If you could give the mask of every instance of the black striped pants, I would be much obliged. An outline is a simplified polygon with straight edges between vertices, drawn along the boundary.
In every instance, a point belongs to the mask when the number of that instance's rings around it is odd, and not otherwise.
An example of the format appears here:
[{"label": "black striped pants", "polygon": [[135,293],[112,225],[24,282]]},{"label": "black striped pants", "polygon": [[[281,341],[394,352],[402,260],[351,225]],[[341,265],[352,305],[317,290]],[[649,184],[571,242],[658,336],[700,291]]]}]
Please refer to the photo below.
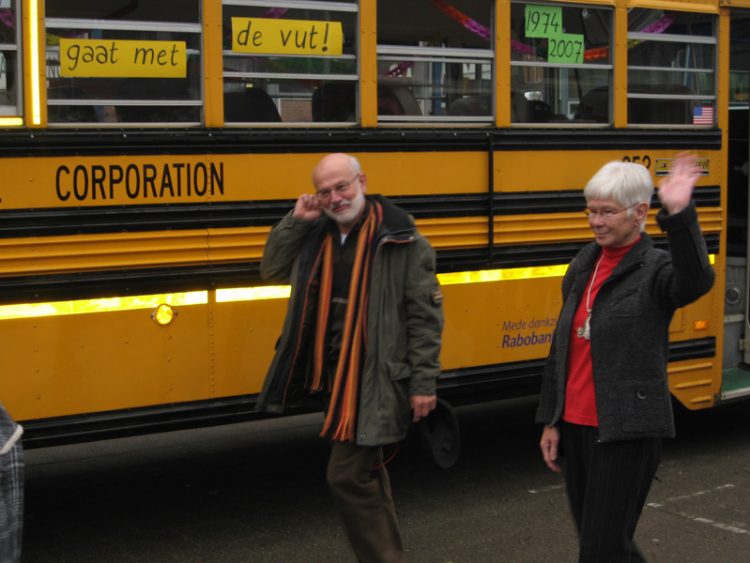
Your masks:
[{"label": "black striped pants", "polygon": [[564,455],[564,470],[567,493],[579,537],[579,563],[634,563],[646,561],[633,540],[634,532],[661,457],[661,440],[657,438],[638,439],[604,443],[598,443],[598,428],[564,423],[561,426],[561,438]]}]

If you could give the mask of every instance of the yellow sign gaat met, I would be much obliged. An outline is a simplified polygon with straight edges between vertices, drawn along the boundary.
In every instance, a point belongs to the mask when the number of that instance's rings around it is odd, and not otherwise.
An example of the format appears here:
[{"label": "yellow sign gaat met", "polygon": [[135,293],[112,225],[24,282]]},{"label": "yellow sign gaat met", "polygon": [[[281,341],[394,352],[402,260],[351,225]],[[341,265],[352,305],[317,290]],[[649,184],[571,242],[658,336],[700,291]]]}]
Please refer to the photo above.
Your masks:
[{"label": "yellow sign gaat met", "polygon": [[70,39],[60,38],[60,68],[62,77],[114,77],[137,78],[186,78],[186,43],[182,41],[146,41],[107,39]]},{"label": "yellow sign gaat met", "polygon": [[343,50],[343,30],[341,22],[336,22],[309,20],[285,20],[281,19],[232,17],[232,51],[237,52],[268,54],[292,54],[330,56],[342,55]]}]

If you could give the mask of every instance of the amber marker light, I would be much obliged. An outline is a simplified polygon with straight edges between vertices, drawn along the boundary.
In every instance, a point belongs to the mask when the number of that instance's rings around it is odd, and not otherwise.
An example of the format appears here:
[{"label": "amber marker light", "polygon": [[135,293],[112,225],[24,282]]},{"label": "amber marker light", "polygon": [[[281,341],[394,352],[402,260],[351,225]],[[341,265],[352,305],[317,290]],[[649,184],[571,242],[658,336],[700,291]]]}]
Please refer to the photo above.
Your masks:
[{"label": "amber marker light", "polygon": [[697,331],[702,331],[707,330],[709,325],[709,321],[704,319],[705,320],[698,320],[694,321],[694,330]]},{"label": "amber marker light", "polygon": [[152,313],[151,317],[158,325],[162,326],[166,326],[170,324],[173,320],[176,314],[173,308],[169,304],[162,303],[155,308]]}]

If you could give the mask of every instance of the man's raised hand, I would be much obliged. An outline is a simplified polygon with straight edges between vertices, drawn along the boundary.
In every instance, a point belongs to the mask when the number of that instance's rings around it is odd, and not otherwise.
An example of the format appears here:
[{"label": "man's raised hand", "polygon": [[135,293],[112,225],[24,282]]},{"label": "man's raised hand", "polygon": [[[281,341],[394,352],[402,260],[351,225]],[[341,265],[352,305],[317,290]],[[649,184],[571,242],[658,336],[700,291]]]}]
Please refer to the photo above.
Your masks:
[{"label": "man's raised hand", "polygon": [[318,219],[321,214],[321,207],[320,202],[316,196],[312,194],[301,194],[297,200],[293,212],[293,217],[304,220],[311,221]]}]

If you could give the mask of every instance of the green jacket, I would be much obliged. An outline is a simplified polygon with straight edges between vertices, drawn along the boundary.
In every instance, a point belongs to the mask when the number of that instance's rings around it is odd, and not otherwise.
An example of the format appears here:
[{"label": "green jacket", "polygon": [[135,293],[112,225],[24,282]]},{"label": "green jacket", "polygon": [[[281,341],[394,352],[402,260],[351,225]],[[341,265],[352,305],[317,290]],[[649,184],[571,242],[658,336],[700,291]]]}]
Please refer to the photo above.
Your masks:
[{"label": "green jacket", "polygon": [[[439,357],[443,322],[442,299],[435,273],[435,253],[425,238],[419,234],[411,217],[382,196],[373,196],[383,205],[383,223],[377,238],[377,247],[371,272],[367,316],[367,343],[361,380],[356,439],[358,445],[375,446],[398,442],[406,435],[411,420],[410,395],[434,395],[440,368]],[[305,393],[304,383],[310,363],[307,359],[315,312],[304,306],[304,289],[329,219],[324,216],[314,222],[295,219],[291,212],[272,229],[267,241],[261,265],[261,274],[264,279],[291,283],[292,291],[282,332],[257,405],[258,411],[281,412],[290,401],[295,401]]]}]

